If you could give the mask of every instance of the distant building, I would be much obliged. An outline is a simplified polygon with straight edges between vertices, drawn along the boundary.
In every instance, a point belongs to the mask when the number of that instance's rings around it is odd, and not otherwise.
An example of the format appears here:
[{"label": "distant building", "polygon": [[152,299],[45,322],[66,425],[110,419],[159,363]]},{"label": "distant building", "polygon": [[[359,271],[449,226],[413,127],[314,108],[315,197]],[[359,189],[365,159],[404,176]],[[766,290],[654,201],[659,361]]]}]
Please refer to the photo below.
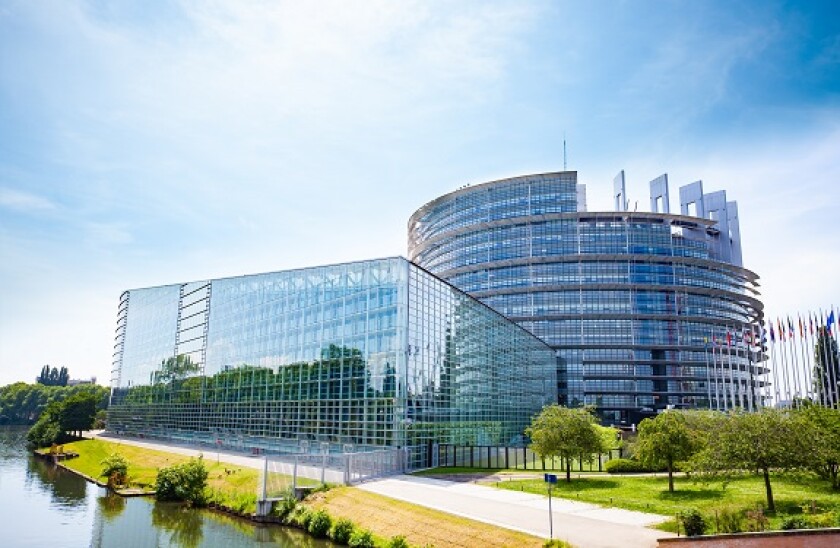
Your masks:
[{"label": "distant building", "polygon": [[89,379],[69,379],[66,386],[71,386],[91,384],[91,385],[96,384],[97,378],[94,376]]},{"label": "distant building", "polygon": [[[577,172],[566,171],[510,178],[461,188],[431,201],[412,214],[408,224],[408,258],[505,315],[553,347],[559,359],[558,380],[559,402],[566,405],[593,404],[605,422],[636,422],[644,416],[666,408],[749,407],[760,404],[760,372],[740,345],[725,346],[763,318],[756,273],[743,268],[737,204],[728,200],[725,191],[705,193],[699,181],[680,188],[680,214],[670,214],[668,179],[666,174],[650,182],[651,212],[641,212],[628,198],[623,170],[614,179],[615,211],[587,212],[585,188],[577,183]],[[714,340],[724,344],[715,356]]]},{"label": "distant building", "polygon": [[382,259],[125,291],[120,299],[108,428],[119,433],[212,444],[217,440],[272,451],[300,452],[312,447],[334,451],[411,446],[413,466],[430,465],[431,443],[502,445],[519,438],[534,413],[557,398],[556,363],[553,351],[546,344],[495,311],[403,258]]}]

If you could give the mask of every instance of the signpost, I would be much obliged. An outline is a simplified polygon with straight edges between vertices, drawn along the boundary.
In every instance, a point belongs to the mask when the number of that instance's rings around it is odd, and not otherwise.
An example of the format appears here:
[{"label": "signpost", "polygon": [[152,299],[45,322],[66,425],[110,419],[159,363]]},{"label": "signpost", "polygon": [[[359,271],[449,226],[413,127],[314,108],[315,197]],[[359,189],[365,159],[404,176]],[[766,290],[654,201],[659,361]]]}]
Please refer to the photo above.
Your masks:
[{"label": "signpost", "polygon": [[550,540],[553,540],[553,524],[552,501],[552,489],[553,485],[557,483],[557,476],[554,474],[544,474],[544,480],[548,485],[548,502],[549,514],[550,536]]}]

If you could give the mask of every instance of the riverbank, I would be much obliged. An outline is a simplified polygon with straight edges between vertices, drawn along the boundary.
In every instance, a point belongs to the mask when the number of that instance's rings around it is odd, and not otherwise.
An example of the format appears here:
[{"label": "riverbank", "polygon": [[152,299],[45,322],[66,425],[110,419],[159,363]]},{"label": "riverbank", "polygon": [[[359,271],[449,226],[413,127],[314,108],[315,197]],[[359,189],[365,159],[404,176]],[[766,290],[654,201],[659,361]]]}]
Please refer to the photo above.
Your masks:
[{"label": "riverbank", "polygon": [[[334,487],[328,491],[311,495],[301,504],[314,510],[325,510],[336,520],[342,518],[351,520],[359,529],[368,529],[382,541],[397,535],[405,535],[408,544],[422,546],[433,545],[438,548],[479,545],[492,546],[542,546],[544,539],[523,533],[472,520],[350,487]],[[80,454],[78,458],[62,461],[61,466],[99,485],[104,485],[105,478],[101,476],[101,461],[112,453],[119,453],[129,462],[129,488],[152,494],[158,468],[185,462],[201,452],[195,449],[182,447],[170,447],[145,441],[95,438],[64,444],[64,450]],[[215,493],[227,497],[229,503],[212,505],[215,509],[254,521],[263,521],[254,516],[258,476],[262,461],[242,455],[215,452],[203,457],[208,470],[208,484]]]}]

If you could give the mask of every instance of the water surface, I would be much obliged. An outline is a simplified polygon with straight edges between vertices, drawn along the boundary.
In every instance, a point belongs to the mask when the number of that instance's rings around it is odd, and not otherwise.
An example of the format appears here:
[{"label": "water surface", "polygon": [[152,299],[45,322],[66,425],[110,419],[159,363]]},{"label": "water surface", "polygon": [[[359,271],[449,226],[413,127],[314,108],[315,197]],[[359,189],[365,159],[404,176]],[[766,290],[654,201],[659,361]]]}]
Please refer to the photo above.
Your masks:
[{"label": "water surface", "polygon": [[125,498],[108,494],[106,490],[88,482],[77,476],[31,456],[25,446],[26,428],[0,427],[0,546],[17,547],[97,547],[109,548],[182,547],[189,548],[208,547],[269,546],[325,548],[332,544],[314,539],[296,530],[277,526],[266,527],[211,511],[190,509],[175,503],[158,503],[147,497]]}]

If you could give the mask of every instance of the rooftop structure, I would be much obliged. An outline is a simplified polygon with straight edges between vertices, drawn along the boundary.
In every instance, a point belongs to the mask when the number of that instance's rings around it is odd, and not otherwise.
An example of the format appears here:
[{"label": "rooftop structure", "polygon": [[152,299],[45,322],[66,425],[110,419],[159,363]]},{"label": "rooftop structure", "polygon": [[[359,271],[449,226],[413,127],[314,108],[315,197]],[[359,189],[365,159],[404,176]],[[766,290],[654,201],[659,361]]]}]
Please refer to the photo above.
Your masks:
[{"label": "rooftop structure", "polygon": [[553,347],[559,359],[558,388],[560,404],[592,404],[607,422],[636,422],[645,414],[669,407],[747,407],[758,403],[760,383],[751,356],[732,348],[725,350],[729,367],[725,376],[709,355],[714,340],[727,340],[761,320],[763,313],[758,291],[758,276],[742,266],[737,204],[727,200],[724,190],[704,195],[701,181],[680,188],[680,214],[671,214],[667,174],[650,181],[651,212],[631,211],[624,171],[614,178],[614,212],[589,212],[585,206],[585,192],[577,182],[577,171],[564,171],[511,178],[465,187],[432,200],[414,213],[408,223],[409,259],[491,306]]}]

